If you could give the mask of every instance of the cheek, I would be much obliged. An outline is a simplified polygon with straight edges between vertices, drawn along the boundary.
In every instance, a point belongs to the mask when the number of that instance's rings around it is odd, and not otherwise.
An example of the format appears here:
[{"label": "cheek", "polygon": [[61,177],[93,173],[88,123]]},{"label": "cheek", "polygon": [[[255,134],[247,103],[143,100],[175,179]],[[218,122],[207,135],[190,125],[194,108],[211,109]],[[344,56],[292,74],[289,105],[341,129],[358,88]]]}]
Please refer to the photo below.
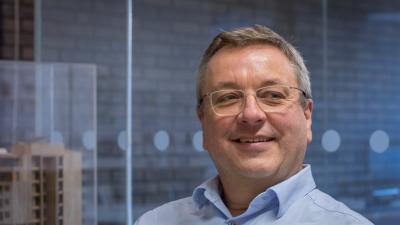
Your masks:
[{"label": "cheek", "polygon": [[300,143],[298,142],[306,142],[308,134],[306,121],[300,112],[295,111],[290,113],[281,114],[277,114],[270,118],[270,122],[273,126],[278,132],[281,136],[284,141],[284,145],[295,145]]},{"label": "cheek", "polygon": [[209,125],[208,127],[207,125],[205,126],[203,126],[203,146],[206,151],[209,151],[210,147],[213,145],[213,141],[211,137],[213,136],[212,130]]},{"label": "cheek", "polygon": [[297,166],[302,163],[307,145],[307,132],[306,121],[304,117],[301,117],[301,114],[286,114],[275,118],[270,120],[274,123],[273,125],[281,136],[281,138],[278,142],[279,147],[279,151],[274,153],[277,154],[275,159],[278,163],[280,162],[286,166],[284,167],[291,168]]},{"label": "cheek", "polygon": [[204,148],[207,150],[212,150],[216,148],[221,148],[221,147],[228,139],[230,128],[230,124],[227,118],[220,118],[208,117],[210,118],[205,118],[202,123],[203,133],[203,140]]},{"label": "cheek", "polygon": [[285,139],[286,144],[288,148],[289,150],[290,148],[290,153],[296,159],[298,159],[298,157],[302,158],[306,150],[308,141],[308,134],[307,130],[306,121],[303,117],[299,116],[301,117],[295,117],[292,121],[292,123],[288,126],[288,130],[287,139]]},{"label": "cheek", "polygon": [[203,136],[203,145],[204,149],[208,151],[213,144],[214,141],[212,137],[216,135],[216,128],[215,128],[213,120],[207,115],[203,118],[202,122]]}]

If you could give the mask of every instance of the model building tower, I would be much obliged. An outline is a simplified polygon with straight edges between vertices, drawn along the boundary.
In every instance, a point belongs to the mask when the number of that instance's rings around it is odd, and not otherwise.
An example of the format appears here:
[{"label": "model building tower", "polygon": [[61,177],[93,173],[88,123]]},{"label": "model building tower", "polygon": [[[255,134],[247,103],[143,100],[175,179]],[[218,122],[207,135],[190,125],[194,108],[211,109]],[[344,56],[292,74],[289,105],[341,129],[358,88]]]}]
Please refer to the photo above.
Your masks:
[{"label": "model building tower", "polygon": [[82,185],[81,154],[78,152],[66,149],[61,145],[56,145],[40,143],[32,144],[18,144],[12,147],[11,152],[7,153],[0,153],[0,225],[82,225],[82,220],[81,213]]}]

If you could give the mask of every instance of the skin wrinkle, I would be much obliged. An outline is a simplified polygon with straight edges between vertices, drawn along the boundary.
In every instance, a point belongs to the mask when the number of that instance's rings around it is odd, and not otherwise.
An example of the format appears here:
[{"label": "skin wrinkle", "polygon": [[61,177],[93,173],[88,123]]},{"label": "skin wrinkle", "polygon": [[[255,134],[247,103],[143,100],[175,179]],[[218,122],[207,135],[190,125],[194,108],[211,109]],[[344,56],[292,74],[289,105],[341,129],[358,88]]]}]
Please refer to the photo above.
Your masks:
[{"label": "skin wrinkle", "polygon": [[[254,52],[248,52],[244,57],[248,58],[249,60],[254,62],[253,67],[249,67],[249,66],[243,63],[232,65],[231,64],[232,68],[226,76],[233,75],[231,74],[233,70],[240,70],[242,76],[246,76],[247,83],[242,86],[248,86],[251,81],[251,78],[248,78],[250,74],[255,74],[274,73],[273,71],[269,71],[264,69],[262,65],[271,60],[269,57],[261,57]],[[211,74],[215,74],[219,72],[214,70],[208,65],[206,71],[204,78],[202,88],[202,93],[204,93],[204,87],[210,85],[209,81],[211,80],[206,78]],[[291,71],[291,73],[297,81],[297,78],[295,75],[293,67],[291,63],[286,63],[277,66],[282,67],[277,70],[282,74],[285,73],[282,71]],[[265,83],[270,84],[279,83],[283,84],[287,84],[287,80],[271,80],[262,82],[258,87],[254,87],[254,89],[264,86]],[[227,87],[238,87],[238,80],[227,82],[228,83]],[[231,47],[226,47],[222,49],[228,53],[234,51],[235,51],[239,48]],[[211,91],[222,89],[222,84],[218,84],[211,88]],[[215,54],[218,55],[218,53]]]}]

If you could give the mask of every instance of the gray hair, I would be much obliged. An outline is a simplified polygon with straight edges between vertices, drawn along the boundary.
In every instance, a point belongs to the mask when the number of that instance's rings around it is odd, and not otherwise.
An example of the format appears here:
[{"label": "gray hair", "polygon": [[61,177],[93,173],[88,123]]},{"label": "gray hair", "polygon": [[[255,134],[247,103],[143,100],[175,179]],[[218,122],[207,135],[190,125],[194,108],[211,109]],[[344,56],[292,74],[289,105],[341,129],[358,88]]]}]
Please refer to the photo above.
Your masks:
[{"label": "gray hair", "polygon": [[281,36],[265,26],[259,25],[255,25],[252,27],[246,27],[237,29],[230,31],[226,31],[222,32],[216,36],[205,51],[203,55],[198,69],[197,86],[197,99],[199,105],[202,95],[201,90],[203,86],[204,78],[208,63],[213,56],[220,50],[225,47],[244,47],[255,44],[265,44],[275,46],[284,53],[291,63],[295,70],[298,85],[305,93],[305,98],[312,98],[311,89],[311,84],[309,76],[309,72],[305,65],[302,57],[296,49]]}]

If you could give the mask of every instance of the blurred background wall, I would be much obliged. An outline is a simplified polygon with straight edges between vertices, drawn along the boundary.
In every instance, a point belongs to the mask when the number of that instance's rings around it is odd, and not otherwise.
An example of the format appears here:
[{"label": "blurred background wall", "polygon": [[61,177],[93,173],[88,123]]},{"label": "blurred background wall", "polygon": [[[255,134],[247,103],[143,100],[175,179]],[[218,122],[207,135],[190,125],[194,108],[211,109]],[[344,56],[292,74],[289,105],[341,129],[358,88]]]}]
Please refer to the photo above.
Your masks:
[{"label": "blurred background wall", "polygon": [[[271,27],[290,41],[301,51],[311,72],[312,87],[315,104],[313,125],[314,141],[309,147],[306,162],[311,164],[319,187],[367,216],[378,224],[394,224],[399,211],[400,145],[399,139],[400,105],[399,84],[400,40],[400,3],[395,1],[336,1],[135,1],[134,10],[134,73],[135,145],[135,190],[136,213],[160,203],[191,194],[193,187],[214,172],[206,153],[197,151],[199,126],[195,117],[195,74],[200,55],[213,36],[222,30],[254,24],[263,24]],[[167,149],[159,151],[152,141],[160,131],[168,133],[169,143]],[[166,138],[160,135],[161,140]]]},{"label": "blurred background wall", "polygon": [[[25,25],[28,30],[35,30],[36,40],[32,33],[29,40],[16,42],[15,23],[9,22],[16,18],[14,7],[16,1],[30,5],[32,10],[20,11],[17,15],[31,14],[35,5],[33,0],[1,0],[1,46],[3,59],[26,60],[39,60],[45,62],[89,63],[97,65],[98,123],[98,205],[99,224],[125,224],[125,159],[126,105],[133,104],[133,195],[134,219],[149,209],[168,201],[191,195],[193,188],[216,172],[211,161],[201,146],[201,130],[195,114],[195,75],[200,56],[213,36],[223,30],[255,24],[267,25],[289,40],[302,52],[311,73],[312,88],[315,106],[313,123],[314,139],[308,150],[306,162],[311,164],[317,184],[320,188],[366,216],[377,224],[394,225],[400,218],[400,94],[398,88],[400,84],[400,2],[393,0],[338,1],[320,0],[291,1],[287,0],[133,0],[133,102],[126,102],[127,2],[123,0],[44,0],[40,1],[40,16]],[[26,57],[16,57],[14,49],[23,43],[34,43],[38,43],[31,54],[26,53]]]}]

